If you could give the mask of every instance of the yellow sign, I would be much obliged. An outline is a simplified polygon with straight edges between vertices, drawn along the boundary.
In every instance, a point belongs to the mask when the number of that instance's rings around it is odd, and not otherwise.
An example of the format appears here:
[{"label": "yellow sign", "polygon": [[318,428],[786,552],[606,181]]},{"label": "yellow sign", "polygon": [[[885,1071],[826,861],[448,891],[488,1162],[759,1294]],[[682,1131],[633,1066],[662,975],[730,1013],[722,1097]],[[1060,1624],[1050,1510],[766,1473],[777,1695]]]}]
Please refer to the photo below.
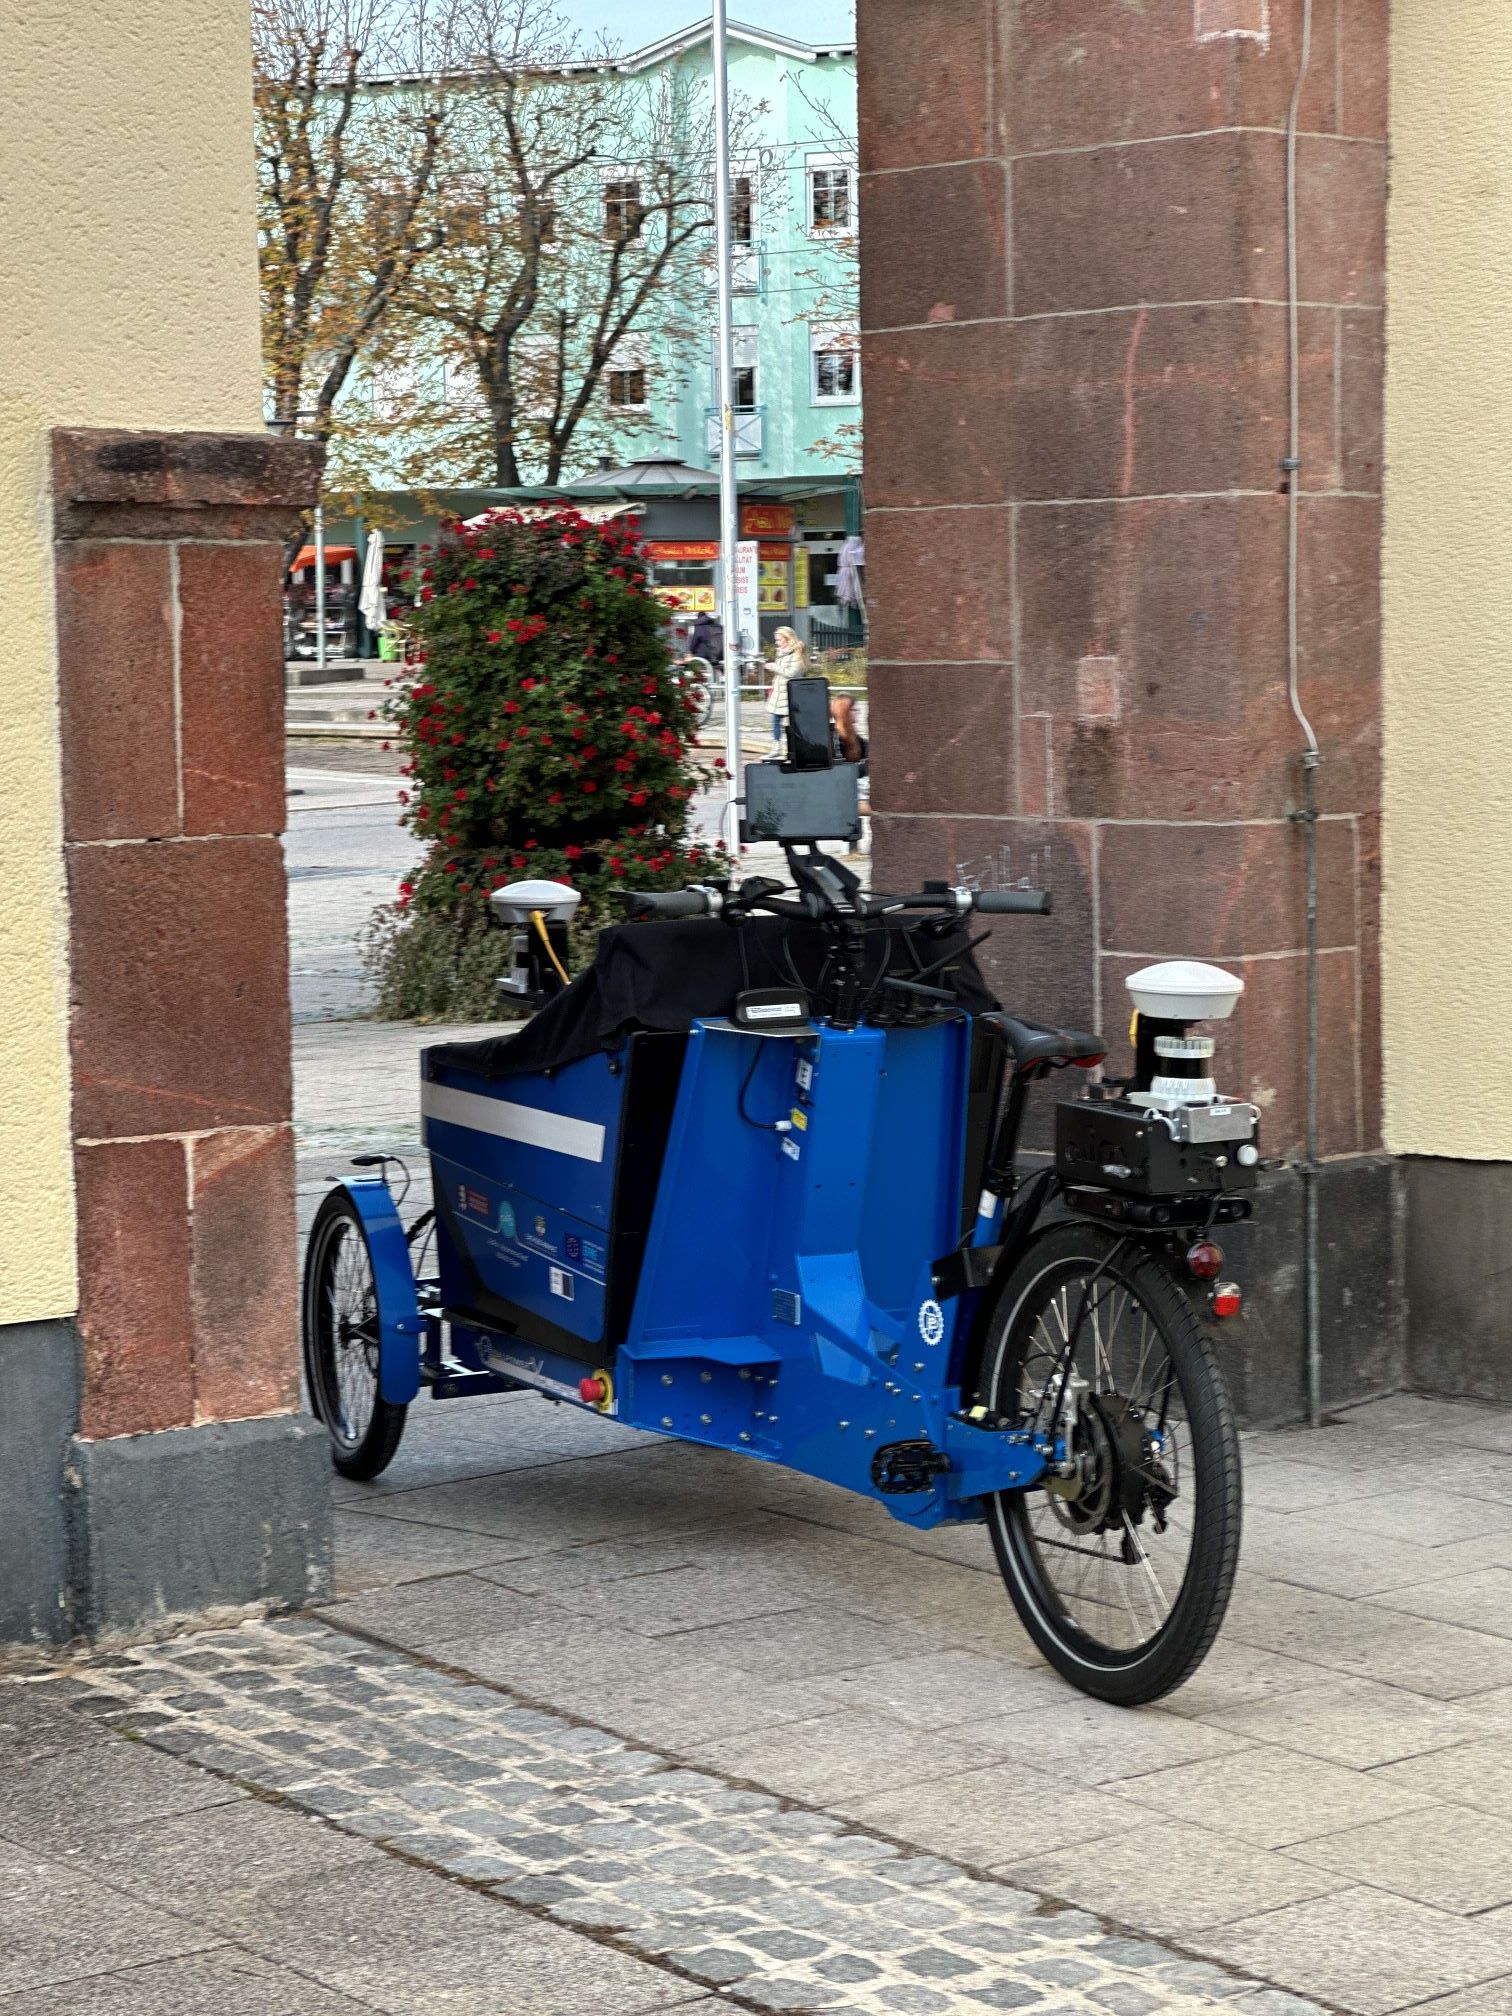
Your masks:
[{"label": "yellow sign", "polygon": [[808,607],[811,601],[810,554],[808,546],[800,545],[794,549],[794,608],[801,609]]},{"label": "yellow sign", "polygon": [[759,607],[762,613],[784,613],[790,610],[789,589],[789,571],[787,561],[762,558],[759,563]]}]

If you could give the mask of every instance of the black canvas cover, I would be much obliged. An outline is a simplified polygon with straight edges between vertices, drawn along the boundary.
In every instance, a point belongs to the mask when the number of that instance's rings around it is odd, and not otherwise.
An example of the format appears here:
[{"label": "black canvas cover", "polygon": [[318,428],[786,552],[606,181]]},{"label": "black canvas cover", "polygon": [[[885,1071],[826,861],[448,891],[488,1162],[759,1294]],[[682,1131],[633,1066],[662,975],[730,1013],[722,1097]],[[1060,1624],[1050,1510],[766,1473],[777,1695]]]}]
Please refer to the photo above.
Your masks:
[{"label": "black canvas cover", "polygon": [[[695,1019],[729,1016],[742,991],[798,984],[812,994],[833,951],[833,937],[819,924],[753,916],[733,925],[719,920],[636,923],[602,931],[593,964],[519,1031],[469,1043],[434,1046],[424,1053],[427,1061],[491,1078],[551,1071],[600,1051],[613,1050],[635,1031],[688,1032]],[[984,1013],[998,1006],[978,971],[964,926],[940,937],[904,920],[877,920],[868,928],[867,978],[886,970],[903,979],[928,972],[929,984],[951,989],[967,1014]]]}]

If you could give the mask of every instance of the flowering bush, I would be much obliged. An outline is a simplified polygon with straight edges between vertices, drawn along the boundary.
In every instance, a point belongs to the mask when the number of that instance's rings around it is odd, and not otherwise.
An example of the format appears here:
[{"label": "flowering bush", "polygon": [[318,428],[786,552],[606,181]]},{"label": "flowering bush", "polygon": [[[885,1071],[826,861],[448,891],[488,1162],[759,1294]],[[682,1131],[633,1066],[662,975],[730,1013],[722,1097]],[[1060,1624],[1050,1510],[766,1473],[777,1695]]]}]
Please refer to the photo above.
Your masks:
[{"label": "flowering bush", "polygon": [[674,678],[662,621],[633,532],[616,523],[594,524],[571,510],[532,520],[501,510],[424,552],[413,623],[421,644],[420,678],[390,698],[385,710],[406,752],[405,820],[427,844],[421,866],[371,940],[383,1014],[494,1014],[497,976],[509,962],[509,936],[487,926],[489,891],[526,875],[570,882],[583,893],[582,922],[602,919],[614,888],[669,888],[720,871],[719,858],[685,838],[693,799],[703,777],[689,761],[694,709]]}]

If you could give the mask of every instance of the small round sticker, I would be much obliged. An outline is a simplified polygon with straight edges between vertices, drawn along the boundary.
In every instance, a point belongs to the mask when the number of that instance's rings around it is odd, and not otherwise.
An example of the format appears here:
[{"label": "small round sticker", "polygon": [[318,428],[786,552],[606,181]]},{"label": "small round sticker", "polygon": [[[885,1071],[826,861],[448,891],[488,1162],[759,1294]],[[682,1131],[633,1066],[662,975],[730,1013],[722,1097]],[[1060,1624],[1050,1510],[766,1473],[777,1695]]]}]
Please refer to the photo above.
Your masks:
[{"label": "small round sticker", "polygon": [[938,1346],[944,1337],[945,1325],[943,1310],[937,1301],[930,1299],[922,1303],[919,1310],[918,1325],[921,1336],[927,1345]]}]

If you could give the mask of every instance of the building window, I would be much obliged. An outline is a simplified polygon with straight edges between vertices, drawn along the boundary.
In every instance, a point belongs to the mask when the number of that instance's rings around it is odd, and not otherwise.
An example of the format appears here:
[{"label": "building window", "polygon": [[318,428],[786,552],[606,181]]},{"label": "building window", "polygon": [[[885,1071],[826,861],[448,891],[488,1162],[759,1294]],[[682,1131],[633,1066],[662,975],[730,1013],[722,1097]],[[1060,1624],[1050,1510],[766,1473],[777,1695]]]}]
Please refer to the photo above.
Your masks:
[{"label": "building window", "polygon": [[811,329],[811,399],[815,405],[856,404],[860,398],[860,363],[859,340],[855,324],[828,324]]},{"label": "building window", "polygon": [[446,407],[453,412],[475,415],[486,415],[489,409],[479,370],[473,359],[450,355],[445,361],[444,396]]},{"label": "building window", "polygon": [[808,228],[814,235],[834,235],[849,232],[853,227],[852,164],[840,157],[810,157],[807,170],[808,192]]},{"label": "building window", "polygon": [[631,336],[624,340],[609,359],[605,373],[605,395],[608,406],[623,411],[645,410],[649,403],[649,377],[645,340]]},{"label": "building window", "polygon": [[[756,410],[758,403],[759,364],[758,355],[759,333],[755,325],[739,325],[732,330],[734,407],[737,411],[748,412]],[[717,335],[714,341],[712,364],[713,397],[715,405],[719,403],[719,358]]]},{"label": "building window", "polygon": [[733,243],[738,246],[749,246],[755,242],[755,202],[752,176],[738,173],[733,179],[731,203],[731,234]]},{"label": "building window", "polygon": [[644,409],[648,403],[646,372],[643,366],[635,365],[610,369],[607,375],[607,397],[610,406],[623,409]]},{"label": "building window", "polygon": [[415,363],[407,361],[390,361],[372,367],[369,382],[372,417],[379,422],[396,422],[412,418],[421,392],[419,372]]},{"label": "building window", "polygon": [[604,235],[612,242],[628,242],[639,235],[644,219],[639,178],[624,176],[613,176],[605,180],[603,186],[604,210]]}]

